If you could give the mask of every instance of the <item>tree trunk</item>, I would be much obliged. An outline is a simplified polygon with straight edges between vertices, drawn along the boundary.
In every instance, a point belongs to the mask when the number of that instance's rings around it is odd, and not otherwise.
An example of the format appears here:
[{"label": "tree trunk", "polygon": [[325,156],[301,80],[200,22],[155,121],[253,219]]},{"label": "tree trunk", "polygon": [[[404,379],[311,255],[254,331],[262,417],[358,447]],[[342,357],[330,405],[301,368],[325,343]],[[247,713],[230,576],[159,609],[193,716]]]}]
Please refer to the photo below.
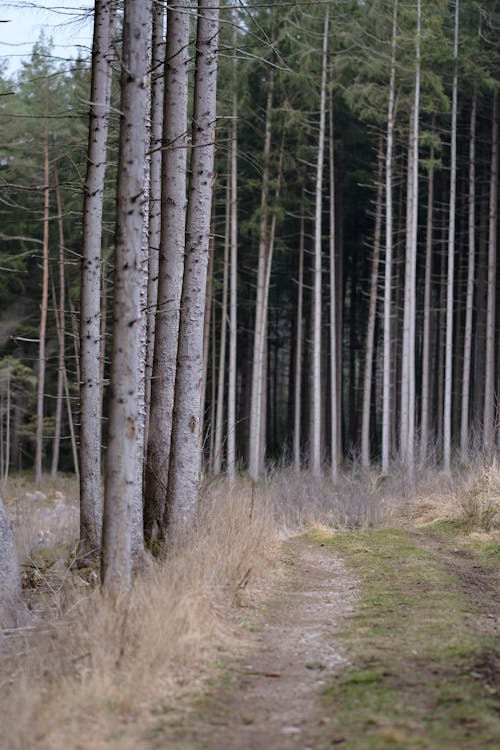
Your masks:
[{"label": "tree trunk", "polygon": [[101,576],[104,588],[115,594],[128,591],[131,585],[132,565],[132,541],[131,537],[132,515],[135,504],[136,478],[141,410],[139,391],[140,334],[142,329],[140,304],[144,226],[147,197],[144,180],[148,142],[148,132],[144,125],[144,114],[147,110],[148,98],[147,86],[149,65],[151,2],[143,0],[125,0],[123,28],[123,65],[121,85],[121,111],[118,165],[117,208],[113,318],[113,337],[110,386],[109,439],[107,452]]},{"label": "tree trunk", "polygon": [[448,262],[447,285],[446,325],[445,367],[443,433],[443,463],[445,471],[449,471],[451,463],[451,437],[452,391],[453,319],[454,293],[455,227],[456,210],[457,132],[458,67],[459,0],[456,0],[455,9],[454,44],[454,66],[452,104],[450,175],[450,194],[448,240]]},{"label": "tree trunk", "polygon": [[389,469],[390,452],[391,416],[391,367],[392,363],[391,348],[391,318],[392,306],[391,302],[392,290],[392,238],[393,224],[392,211],[393,207],[392,190],[392,172],[395,107],[396,42],[397,38],[397,28],[398,0],[394,0],[391,57],[387,127],[386,162],[386,231],[385,254],[384,305],[384,352],[382,440],[382,472],[387,473]]},{"label": "tree trunk", "polygon": [[96,550],[101,545],[102,513],[101,444],[100,333],[101,253],[103,202],[107,159],[106,154],[113,51],[112,35],[115,6],[115,0],[95,0],[95,6],[88,144],[87,157],[87,171],[84,189],[82,244],[82,264],[80,298],[80,520],[80,537],[86,548]]},{"label": "tree trunk", "polygon": [[366,346],[363,392],[361,447],[361,464],[364,468],[368,468],[370,464],[370,419],[372,388],[375,331],[378,288],[379,266],[381,239],[383,200],[383,175],[384,163],[382,142],[379,142],[377,162],[378,166],[377,175],[377,193],[375,215],[374,242],[371,273],[370,292]]},{"label": "tree trunk", "polygon": [[260,444],[262,413],[262,397],[264,364],[263,359],[263,339],[265,335],[264,321],[265,291],[265,280],[268,243],[268,207],[270,168],[271,140],[271,115],[273,102],[274,82],[274,71],[271,67],[268,86],[263,161],[264,165],[263,169],[261,199],[261,212],[257,277],[257,291],[256,300],[253,349],[249,436],[249,475],[254,480],[259,478],[261,461],[260,452]]},{"label": "tree trunk", "polygon": [[196,58],[192,134],[193,149],[190,176],[186,228],[185,268],[181,304],[177,371],[172,432],[172,445],[168,489],[168,511],[169,533],[175,538],[181,537],[191,529],[197,518],[201,457],[202,418],[201,411],[201,387],[203,371],[203,329],[205,305],[206,279],[208,261],[214,156],[214,132],[216,116],[217,62],[219,15],[219,0],[199,0],[196,45]]},{"label": "tree trunk", "polygon": [[57,165],[55,171],[55,187],[58,218],[59,250],[59,313],[55,303],[55,312],[58,319],[58,379],[57,384],[56,407],[51,476],[54,481],[56,477],[58,468],[60,445],[64,392],[65,350],[65,284],[64,261],[64,243],[63,210]]},{"label": "tree trunk", "polygon": [[233,75],[232,117],[231,134],[231,225],[230,248],[230,307],[229,330],[229,361],[228,384],[227,448],[227,469],[229,481],[232,485],[236,478],[236,392],[237,358],[237,304],[238,220],[237,210],[238,206],[238,160],[238,107],[237,84],[237,43],[238,39],[237,12],[233,10]]},{"label": "tree trunk", "polygon": [[45,349],[48,300],[49,254],[49,210],[50,200],[49,177],[48,105],[46,101],[46,117],[44,133],[44,184],[43,244],[42,296],[41,301],[41,312],[39,334],[39,350],[37,396],[37,411],[35,444],[36,448],[35,463],[35,483],[37,487],[41,484],[42,474],[43,441],[44,421],[44,397],[46,354]]},{"label": "tree trunk", "polygon": [[190,1],[180,0],[175,5],[167,8],[167,33],[166,44],[163,142],[161,228],[157,308],[145,482],[144,530],[146,542],[150,544],[157,541],[163,536],[166,522],[166,505],[171,439],[173,405],[176,374],[180,305],[184,268],[184,254],[186,219],[186,190],[187,128]]},{"label": "tree trunk", "polygon": [[294,463],[294,467],[297,472],[301,470],[301,423],[302,411],[301,407],[302,399],[302,369],[303,347],[303,306],[304,272],[305,218],[305,211],[304,207],[305,199],[305,189],[303,186],[302,193],[300,220],[299,259],[298,279],[297,318],[295,360],[294,405],[294,439],[293,443]]},{"label": "tree trunk", "polygon": [[151,65],[151,112],[149,218],[148,290],[147,309],[147,343],[145,389],[145,445],[147,446],[149,427],[149,416],[151,397],[151,384],[153,368],[154,348],[158,292],[159,258],[161,235],[161,184],[164,81],[163,71],[165,56],[165,4],[161,2],[153,2],[152,48]]},{"label": "tree trunk", "polygon": [[[430,388],[430,354],[431,348],[430,333],[431,311],[432,266],[434,191],[434,165],[435,151],[433,143],[430,150],[430,161],[428,177],[428,191],[425,262],[424,281],[424,299],[422,345],[422,391],[421,414],[421,431],[420,458],[422,465],[426,464],[428,458],[429,442]],[[432,127],[432,132],[435,133],[435,120],[433,116]]]},{"label": "tree trunk", "polygon": [[337,387],[338,379],[337,373],[338,369],[338,337],[336,316],[337,304],[336,244],[335,239],[336,232],[335,213],[336,209],[335,200],[335,173],[333,103],[332,85],[329,91],[329,152],[330,190],[329,213],[330,277],[330,377],[331,386],[330,401],[331,425],[331,476],[333,481],[338,480],[340,458],[339,453],[339,431],[338,427],[339,417],[339,396]]},{"label": "tree trunk", "polygon": [[1,496],[0,498],[0,635],[3,628],[13,628],[25,624],[29,619],[29,613],[22,600],[20,570],[17,555],[16,545],[10,524],[6,515]]},{"label": "tree trunk", "polygon": [[462,462],[467,460],[469,452],[469,417],[470,383],[472,339],[472,333],[474,298],[475,262],[475,161],[476,125],[477,94],[474,93],[471,112],[469,150],[469,184],[468,207],[468,266],[466,300],[466,312],[464,334],[463,365],[461,411],[460,453]]},{"label": "tree trunk", "polygon": [[497,105],[498,97],[496,89],[493,95],[491,168],[490,175],[489,224],[488,257],[487,306],[486,333],[486,356],[484,402],[483,417],[483,442],[484,450],[487,455],[492,453],[495,443],[495,372],[495,310],[497,255],[497,231],[498,173],[498,109]]},{"label": "tree trunk", "polygon": [[327,7],[325,14],[323,38],[322,59],[322,70],[320,96],[320,115],[316,172],[315,205],[314,255],[313,296],[313,321],[312,384],[311,404],[312,410],[312,418],[310,442],[310,467],[313,477],[319,477],[321,473],[321,431],[322,419],[321,388],[321,336],[322,314],[321,308],[322,288],[322,197],[325,137],[326,93],[328,50],[329,8]]},{"label": "tree trunk", "polygon": [[226,342],[228,295],[228,274],[229,260],[231,201],[230,162],[230,152],[228,152],[228,167],[227,172],[226,195],[225,232],[223,272],[222,304],[220,330],[220,339],[216,409],[216,420],[213,474],[217,476],[221,473],[222,455],[224,408],[224,391],[226,364]]}]

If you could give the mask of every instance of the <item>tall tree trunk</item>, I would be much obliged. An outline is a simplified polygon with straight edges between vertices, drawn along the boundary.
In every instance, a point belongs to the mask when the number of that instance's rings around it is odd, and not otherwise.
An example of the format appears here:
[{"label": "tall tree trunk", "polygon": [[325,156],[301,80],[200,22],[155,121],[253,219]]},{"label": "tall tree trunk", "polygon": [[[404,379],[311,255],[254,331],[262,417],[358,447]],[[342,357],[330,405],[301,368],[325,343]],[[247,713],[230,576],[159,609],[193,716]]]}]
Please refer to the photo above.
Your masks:
[{"label": "tall tree trunk", "polygon": [[41,312],[39,334],[39,350],[37,396],[37,411],[35,444],[36,448],[35,463],[35,485],[39,487],[42,478],[43,437],[44,425],[44,395],[46,356],[45,348],[48,299],[49,259],[49,213],[50,199],[49,176],[49,146],[48,123],[48,101],[47,99],[45,111],[44,141],[43,145],[44,157],[44,201],[43,224],[43,243],[42,247],[43,257],[42,284]]},{"label": "tall tree trunk", "polygon": [[187,130],[190,0],[179,0],[175,6],[167,7],[167,23],[163,139],[164,149],[162,167],[162,208],[157,308],[145,482],[144,529],[147,544],[158,540],[164,533],[171,439],[173,406],[176,372],[180,306],[183,278],[186,217],[186,166],[188,139]]},{"label": "tall tree trunk", "polygon": [[335,213],[336,209],[335,202],[335,172],[333,102],[332,85],[329,89],[329,169],[330,173],[329,232],[330,255],[329,259],[330,273],[330,356],[331,378],[330,408],[331,418],[331,476],[333,481],[338,480],[340,458],[339,443],[339,395],[337,386],[338,380],[338,360],[337,356],[338,350],[338,336],[336,315],[337,309],[337,300],[336,245],[335,240],[336,232]]},{"label": "tall tree trunk", "polygon": [[136,502],[138,447],[142,407],[139,395],[140,334],[143,329],[140,305],[145,213],[148,196],[145,190],[146,154],[148,147],[148,130],[144,126],[144,114],[147,110],[148,100],[147,84],[148,78],[152,4],[150,0],[125,0],[124,6],[120,122],[118,169],[113,318],[113,337],[110,385],[109,438],[107,455],[104,508],[101,576],[104,588],[116,594],[128,591],[131,585],[132,567],[132,534],[133,514]]},{"label": "tall tree trunk", "polygon": [[228,160],[226,192],[225,232],[224,247],[223,274],[222,303],[220,329],[220,339],[216,409],[216,420],[213,473],[217,477],[221,471],[223,446],[224,391],[226,364],[226,345],[227,323],[228,289],[229,250],[230,242],[231,192],[230,157],[232,153],[228,152]]},{"label": "tall tree trunk", "polygon": [[475,158],[477,93],[475,92],[473,97],[470,124],[469,157],[469,183],[468,206],[468,266],[466,300],[466,312],[464,334],[463,365],[461,411],[460,453],[462,462],[467,461],[469,450],[469,417],[470,383],[472,339],[472,333],[474,298],[475,262]]},{"label": "tall tree trunk", "polygon": [[233,58],[232,62],[233,70],[232,118],[231,131],[231,223],[230,246],[230,306],[229,329],[229,360],[228,383],[227,447],[227,470],[230,483],[234,483],[236,476],[236,392],[237,358],[237,304],[238,220],[237,210],[238,206],[238,123],[237,68],[237,44],[238,40],[237,17],[237,12],[233,9]]},{"label": "tall tree trunk", "polygon": [[[433,227],[434,195],[434,166],[435,150],[433,142],[430,150],[428,179],[428,199],[427,208],[426,241],[424,280],[424,299],[422,345],[422,383],[420,460],[424,466],[428,460],[429,440],[430,392],[430,361],[431,343],[430,339],[431,333],[431,308]],[[435,120],[433,116],[432,125],[432,131],[434,134]]]},{"label": "tall tree trunk", "polygon": [[451,439],[452,393],[453,375],[452,371],[453,337],[454,277],[455,243],[456,195],[456,184],[457,160],[456,156],[457,144],[457,111],[458,89],[458,42],[459,20],[459,0],[456,0],[455,9],[454,42],[454,67],[452,101],[452,121],[451,128],[450,187],[449,222],[448,231],[448,262],[447,285],[446,324],[445,367],[443,433],[443,463],[445,470],[449,471],[451,463]]},{"label": "tall tree trunk", "polygon": [[294,467],[297,472],[301,469],[301,433],[302,411],[301,407],[302,401],[302,369],[303,347],[303,301],[304,279],[305,211],[305,189],[303,186],[302,193],[302,199],[300,205],[300,228],[299,251],[298,286],[297,299],[297,317],[295,363],[294,398],[294,437],[293,441]]},{"label": "tall tree trunk", "polygon": [[95,0],[94,26],[87,162],[87,170],[84,191],[82,245],[82,264],[80,298],[80,445],[80,538],[87,549],[98,549],[101,543],[102,515],[101,445],[100,333],[101,251],[103,203],[107,160],[108,121],[112,71],[112,35],[115,10],[115,0]]},{"label": "tall tree trunk", "polygon": [[497,252],[498,166],[498,95],[496,89],[493,95],[491,164],[490,181],[489,216],[487,304],[486,335],[486,356],[484,402],[483,417],[483,442],[484,450],[487,455],[492,453],[495,443],[495,349],[495,325]]},{"label": "tall tree trunk", "polygon": [[201,383],[203,371],[203,329],[209,244],[214,156],[214,133],[216,117],[217,62],[219,15],[219,0],[199,0],[198,9],[192,138],[193,151],[190,176],[186,228],[186,250],[179,333],[178,362],[175,389],[171,456],[168,487],[168,508],[169,532],[175,537],[182,536],[196,523],[201,462],[202,417],[201,412]]},{"label": "tall tree trunk", "polygon": [[328,52],[329,7],[325,13],[322,54],[322,68],[320,98],[320,115],[316,172],[315,201],[314,261],[313,290],[313,341],[312,364],[312,391],[311,396],[312,420],[310,442],[310,468],[313,476],[318,477],[321,473],[321,431],[322,419],[321,388],[321,331],[322,313],[321,309],[322,289],[322,199],[324,156],[326,108],[326,92]]},{"label": "tall tree trunk", "polygon": [[145,389],[145,408],[146,412],[145,429],[145,446],[147,446],[149,427],[149,416],[151,397],[151,384],[153,368],[154,346],[158,292],[159,260],[161,234],[161,189],[162,149],[164,82],[165,39],[165,4],[161,2],[153,2],[152,46],[151,67],[151,124],[150,147],[149,231],[148,282],[147,317],[147,343]]},{"label": "tall tree trunk", "polygon": [[268,86],[263,161],[264,165],[263,169],[261,199],[261,215],[259,235],[259,249],[257,275],[257,286],[253,348],[249,436],[249,476],[254,480],[259,479],[261,460],[260,451],[260,439],[261,435],[263,375],[264,369],[263,355],[265,331],[264,323],[265,289],[265,281],[268,245],[268,206],[270,171],[271,138],[272,132],[271,116],[273,103],[274,81],[274,69],[271,68]]},{"label": "tall tree trunk", "polygon": [[56,478],[58,469],[60,445],[64,392],[65,354],[65,284],[64,261],[64,241],[63,210],[57,165],[55,171],[55,186],[57,213],[59,244],[58,266],[59,270],[59,299],[58,312],[55,304],[56,315],[58,319],[58,372],[55,422],[51,474],[52,480]]},{"label": "tall tree trunk", "polygon": [[377,159],[377,193],[375,213],[374,241],[372,262],[368,319],[364,375],[362,417],[361,448],[361,463],[364,468],[368,468],[370,464],[370,419],[372,388],[375,331],[378,288],[380,250],[381,240],[383,197],[383,181],[384,161],[382,140],[380,140]]},{"label": "tall tree trunk", "polygon": [[382,447],[382,472],[387,473],[389,469],[390,454],[391,416],[391,367],[392,363],[391,348],[391,318],[392,306],[391,302],[392,290],[392,241],[393,223],[392,172],[395,108],[396,43],[397,34],[398,0],[394,0],[389,91],[389,98],[387,124],[386,167],[386,231],[385,254],[384,305],[384,344],[383,389]]},{"label": "tall tree trunk", "polygon": [[29,614],[22,600],[20,571],[15,540],[9,521],[6,515],[1,496],[0,499],[0,633],[3,628],[11,628],[26,624],[29,619]]}]

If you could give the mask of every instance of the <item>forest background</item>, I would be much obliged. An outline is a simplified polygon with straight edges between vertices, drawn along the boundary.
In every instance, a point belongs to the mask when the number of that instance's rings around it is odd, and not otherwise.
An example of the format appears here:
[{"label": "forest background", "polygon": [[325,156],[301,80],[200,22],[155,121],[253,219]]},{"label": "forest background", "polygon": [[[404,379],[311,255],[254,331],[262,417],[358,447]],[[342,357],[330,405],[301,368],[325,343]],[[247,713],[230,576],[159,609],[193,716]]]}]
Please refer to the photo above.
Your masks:
[{"label": "forest background", "polygon": [[[202,402],[193,427],[192,457],[201,451],[206,476],[247,471],[254,482],[273,464],[307,470],[316,479],[327,471],[335,482],[344,466],[379,464],[384,474],[401,465],[411,483],[420,468],[496,454],[500,440],[500,300],[496,259],[498,216],[498,3],[374,2],[222,4],[219,29],[216,148],[210,210],[210,245],[201,254],[209,269],[197,303],[203,307],[202,375],[191,394]],[[101,452],[108,445],[113,341],[113,297],[117,282],[119,184],[123,171],[118,144],[123,98],[121,8],[105,2],[110,34],[105,50],[95,46],[91,60],[54,62],[49,40],[42,38],[15,76],[2,75],[0,107],[2,357],[0,363],[0,464],[3,487],[11,473],[33,468],[40,484],[42,468],[79,474],[82,506],[81,537],[94,549],[99,547],[102,510]],[[174,222],[166,216],[171,198],[165,189],[169,176],[182,174],[187,152],[189,175],[199,150],[189,145],[188,110],[196,104],[195,13],[188,2],[178,5],[191,22],[183,29],[190,52],[182,61],[184,112],[169,100],[174,84],[162,86],[174,66],[164,62],[165,9],[162,2],[148,6],[145,71],[153,91],[141,101],[149,113],[142,125],[149,141],[142,189],[149,205],[143,210],[143,246],[128,249],[142,258],[134,283],[141,297],[141,367],[133,378],[139,390],[136,486],[138,514],[144,509],[145,543],[151,547],[163,538],[175,501],[166,499],[176,453],[169,445],[175,419],[172,403],[165,412],[165,389],[175,387],[183,345],[194,345],[161,277],[176,276],[182,289],[184,248],[158,272]],[[98,161],[105,170],[99,226],[86,225],[81,193],[89,197],[88,107],[99,54],[105,57],[111,83],[104,117],[109,133]],[[88,280],[93,275],[100,301],[96,315],[82,314]],[[197,507],[198,469],[189,477],[184,458],[180,484],[192,486],[189,513]],[[99,259],[92,271],[85,243],[98,237]],[[175,346],[156,324],[173,319]],[[100,396],[90,413],[85,405],[91,386]],[[179,117],[176,137],[168,130],[168,114]],[[168,161],[181,153],[181,165]]]}]

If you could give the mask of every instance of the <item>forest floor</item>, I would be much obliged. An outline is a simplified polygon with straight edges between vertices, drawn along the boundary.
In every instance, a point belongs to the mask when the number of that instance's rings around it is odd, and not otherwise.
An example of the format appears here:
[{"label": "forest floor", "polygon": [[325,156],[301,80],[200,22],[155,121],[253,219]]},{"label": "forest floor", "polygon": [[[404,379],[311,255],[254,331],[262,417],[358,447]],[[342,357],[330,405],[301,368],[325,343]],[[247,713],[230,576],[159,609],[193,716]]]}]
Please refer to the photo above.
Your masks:
[{"label": "forest floor", "polygon": [[153,725],[136,741],[139,748],[190,750],[273,750],[347,748],[354,750],[466,748],[496,748],[500,734],[500,653],[498,649],[500,602],[498,536],[465,533],[462,525],[449,521],[418,529],[376,530],[331,533],[322,530],[284,544],[285,575],[280,577],[275,592],[243,626],[244,649],[238,657],[223,660],[201,696],[179,710],[166,706],[157,710]]}]

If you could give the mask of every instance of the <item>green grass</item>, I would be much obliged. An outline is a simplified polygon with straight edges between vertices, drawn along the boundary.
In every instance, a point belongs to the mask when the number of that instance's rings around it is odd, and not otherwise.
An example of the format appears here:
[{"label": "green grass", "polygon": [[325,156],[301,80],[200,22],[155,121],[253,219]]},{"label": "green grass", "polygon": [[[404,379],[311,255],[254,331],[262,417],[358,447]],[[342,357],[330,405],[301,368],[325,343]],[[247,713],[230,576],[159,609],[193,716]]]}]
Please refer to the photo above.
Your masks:
[{"label": "green grass", "polygon": [[[352,666],[327,686],[323,696],[323,708],[328,719],[324,728],[333,746],[364,750],[399,748],[406,750],[471,749],[496,749],[500,732],[498,695],[494,682],[498,661],[493,640],[476,625],[473,606],[447,569],[438,559],[416,545],[410,532],[377,530],[376,531],[339,533],[330,538],[316,533],[315,538],[341,554],[360,580],[361,598],[356,614],[348,620],[344,635]],[[447,536],[452,530],[439,528]]]}]

